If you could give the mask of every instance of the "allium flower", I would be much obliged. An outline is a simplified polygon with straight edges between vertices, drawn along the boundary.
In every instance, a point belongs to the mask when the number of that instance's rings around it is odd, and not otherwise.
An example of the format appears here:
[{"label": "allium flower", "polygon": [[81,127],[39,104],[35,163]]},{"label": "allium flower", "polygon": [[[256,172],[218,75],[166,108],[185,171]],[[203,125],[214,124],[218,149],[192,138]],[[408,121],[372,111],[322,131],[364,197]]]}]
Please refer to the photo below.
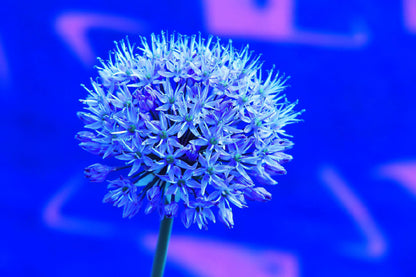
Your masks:
[{"label": "allium flower", "polygon": [[144,204],[146,213],[157,210],[162,217],[173,217],[180,214],[184,225],[188,227],[195,222],[199,228],[206,228],[208,221],[216,222],[215,211],[219,220],[231,228],[234,224],[232,207],[247,207],[246,200],[265,202],[271,199],[271,194],[258,184],[276,184],[275,175],[286,173],[282,165],[293,158],[283,152],[293,145],[284,130],[285,125],[299,121],[298,117],[301,112],[294,112],[295,103],[289,103],[281,92],[285,87],[286,79],[270,71],[264,80],[258,57],[254,59],[246,46],[241,52],[233,48],[231,41],[225,46],[211,37],[204,39],[200,36],[162,35],[152,35],[150,44],[141,36],[141,45],[136,47],[126,40],[119,42],[107,61],[100,60],[102,65],[98,67],[99,78],[91,80],[92,88],[87,90],[89,95],[81,101],[85,106],[85,111],[77,113],[89,131],[80,131],[76,137],[84,150],[104,158],[113,157],[125,163],[119,167],[109,167],[99,164],[92,165],[84,171],[92,181],[102,181],[116,172],[120,172],[119,178],[109,182],[109,191],[103,201],[124,208],[123,217],[133,217]]}]

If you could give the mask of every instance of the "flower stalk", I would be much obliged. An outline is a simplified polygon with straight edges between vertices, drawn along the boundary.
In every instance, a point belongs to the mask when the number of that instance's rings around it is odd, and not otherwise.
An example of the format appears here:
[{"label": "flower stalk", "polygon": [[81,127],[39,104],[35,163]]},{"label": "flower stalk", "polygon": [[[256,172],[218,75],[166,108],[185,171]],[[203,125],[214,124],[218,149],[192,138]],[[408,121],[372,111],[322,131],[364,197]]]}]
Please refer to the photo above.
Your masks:
[{"label": "flower stalk", "polygon": [[164,271],[166,261],[167,253],[171,232],[173,221],[173,217],[165,217],[161,221],[159,233],[156,250],[153,262],[153,265],[151,277],[163,277]]}]

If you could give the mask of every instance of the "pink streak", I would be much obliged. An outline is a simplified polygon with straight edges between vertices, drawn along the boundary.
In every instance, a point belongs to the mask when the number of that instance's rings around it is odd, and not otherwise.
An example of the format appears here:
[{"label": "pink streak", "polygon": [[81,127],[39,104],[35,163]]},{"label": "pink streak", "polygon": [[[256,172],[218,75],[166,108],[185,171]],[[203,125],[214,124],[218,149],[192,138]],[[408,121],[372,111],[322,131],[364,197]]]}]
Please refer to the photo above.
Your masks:
[{"label": "pink streak", "polygon": [[[212,277],[246,276],[267,277],[292,277],[299,276],[298,263],[296,257],[290,254],[273,250],[269,250],[263,251],[246,247],[240,245],[205,239],[201,239],[184,236],[173,236],[170,241],[168,257],[168,261],[172,261],[182,266],[197,276]],[[149,249],[154,250],[157,242],[157,235],[149,235],[144,237],[144,245]]]},{"label": "pink streak", "polygon": [[278,41],[301,44],[305,44],[328,47],[354,48],[364,46],[367,41],[367,35],[361,32],[350,35],[322,33],[297,30],[295,26],[295,18],[294,13],[295,7],[294,0],[269,0],[267,7],[261,9],[255,6],[254,0],[204,0],[206,16],[205,16],[207,28],[210,32],[221,35],[227,35],[239,37],[248,37],[271,41]]},{"label": "pink streak", "polygon": [[9,74],[9,70],[8,68],[6,56],[4,51],[2,43],[0,41],[0,83],[5,82],[8,80]]},{"label": "pink streak", "polygon": [[73,12],[71,13],[66,13],[60,16],[56,20],[55,27],[58,33],[62,38],[72,49],[85,65],[89,66],[95,63],[95,55],[87,38],[88,33],[91,29],[100,28],[132,33],[141,31],[143,26],[135,20],[117,16],[88,13],[79,13]]},{"label": "pink streak", "polygon": [[388,165],[382,167],[380,171],[382,175],[390,178],[397,181],[410,191],[412,193],[416,196],[416,161],[410,161],[408,162],[403,162],[395,163]]},{"label": "pink streak", "polygon": [[403,9],[404,15],[405,26],[412,32],[416,32],[416,0],[404,0],[403,5],[404,11]]},{"label": "pink streak", "polygon": [[368,39],[367,34],[360,32],[355,33],[351,35],[336,34],[324,33],[317,33],[302,31],[297,30],[287,41],[293,43],[311,45],[323,47],[346,48],[358,48],[363,46],[367,43]]},{"label": "pink streak", "polygon": [[339,175],[332,167],[327,167],[322,170],[321,175],[322,179],[335,196],[354,220],[357,225],[361,230],[367,241],[367,242],[363,250],[358,250],[371,258],[378,258],[383,256],[386,252],[387,247],[386,242],[381,232],[374,221],[365,205],[360,200],[349,187],[347,183]]},{"label": "pink streak", "polygon": [[96,221],[88,220],[66,216],[62,214],[62,208],[75,194],[81,187],[83,180],[79,177],[73,177],[66,183],[63,186],[47,203],[43,212],[43,219],[46,225],[52,228],[71,233],[104,237],[110,236],[114,233],[113,229],[110,225]]}]

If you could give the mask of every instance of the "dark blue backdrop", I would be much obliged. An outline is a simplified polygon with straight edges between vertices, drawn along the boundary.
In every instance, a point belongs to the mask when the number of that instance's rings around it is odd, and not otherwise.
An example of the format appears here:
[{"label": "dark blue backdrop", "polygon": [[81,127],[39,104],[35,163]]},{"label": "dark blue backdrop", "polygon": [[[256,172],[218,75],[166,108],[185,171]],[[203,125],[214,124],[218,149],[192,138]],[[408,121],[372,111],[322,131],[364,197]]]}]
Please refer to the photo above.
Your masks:
[{"label": "dark blue backdrop", "polygon": [[236,228],[229,230],[221,224],[211,224],[207,232],[192,227],[187,231],[179,221],[175,222],[165,276],[413,276],[415,251],[416,148],[415,143],[416,0],[388,1],[323,1],[290,0],[108,1],[71,1],[5,1],[0,7],[0,18],[1,182],[0,276],[146,276],[150,274],[153,250],[158,229],[158,216],[141,214],[130,221],[121,219],[120,210],[101,203],[106,185],[88,183],[82,175],[83,167],[99,160],[80,149],[73,137],[83,126],[74,114],[83,108],[78,100],[87,94],[78,84],[87,82],[95,73],[96,56],[106,57],[114,42],[128,36],[132,41],[162,30],[191,34],[199,32],[217,35],[225,39],[232,38],[237,49],[248,43],[253,51],[263,54],[264,68],[276,67],[291,77],[287,93],[290,100],[300,99],[299,109],[305,108],[304,122],[289,127],[288,132],[294,136],[295,146],[290,152],[295,158],[287,167],[288,174],[279,178],[279,185],[271,189],[273,200],[266,204],[251,204],[249,208],[235,212]]}]

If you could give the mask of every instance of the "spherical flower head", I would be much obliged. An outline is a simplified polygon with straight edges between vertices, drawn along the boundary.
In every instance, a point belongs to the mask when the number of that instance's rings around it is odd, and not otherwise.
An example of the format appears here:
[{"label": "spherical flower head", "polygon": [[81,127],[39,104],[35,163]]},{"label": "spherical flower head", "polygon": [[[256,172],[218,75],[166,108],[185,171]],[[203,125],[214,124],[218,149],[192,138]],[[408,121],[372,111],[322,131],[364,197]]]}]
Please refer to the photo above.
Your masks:
[{"label": "spherical flower head", "polygon": [[103,181],[116,172],[120,173],[117,179],[109,181],[109,191],[103,200],[123,208],[123,217],[133,217],[144,203],[146,214],[157,210],[161,217],[173,217],[180,214],[186,228],[193,224],[205,229],[209,221],[216,222],[215,211],[219,220],[230,228],[234,226],[232,207],[247,207],[246,200],[265,202],[271,200],[271,194],[264,188],[255,184],[276,184],[275,175],[287,173],[282,165],[293,157],[283,152],[293,145],[283,128],[288,124],[298,122],[299,112],[294,111],[295,103],[289,103],[281,93],[287,80],[270,70],[264,81],[259,57],[253,57],[247,46],[241,52],[233,48],[231,41],[225,46],[211,37],[173,35],[169,37],[162,32],[159,36],[152,34],[150,44],[142,36],[140,46],[133,46],[127,39],[119,42],[107,61],[100,60],[101,64],[98,68],[99,77],[91,81],[91,88],[86,88],[88,96],[81,101],[85,106],[85,111],[77,113],[89,131],[80,131],[76,137],[84,150],[106,159],[113,157],[121,161],[120,167],[109,167],[99,164],[88,167],[84,173],[93,181]]}]

